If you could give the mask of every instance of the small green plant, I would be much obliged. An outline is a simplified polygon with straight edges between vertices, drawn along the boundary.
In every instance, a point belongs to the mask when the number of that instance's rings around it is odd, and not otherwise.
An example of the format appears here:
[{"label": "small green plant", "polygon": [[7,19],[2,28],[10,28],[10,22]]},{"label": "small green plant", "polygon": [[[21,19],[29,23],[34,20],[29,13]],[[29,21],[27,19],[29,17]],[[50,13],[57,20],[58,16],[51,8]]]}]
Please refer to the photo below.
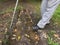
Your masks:
[{"label": "small green plant", "polygon": [[52,38],[48,37],[48,45],[60,45],[58,43],[53,41]]},{"label": "small green plant", "polygon": [[51,31],[48,33],[48,37],[47,42],[48,40],[48,45],[60,45],[55,41],[52,39],[54,38],[53,35],[55,33],[57,33],[55,31]]},{"label": "small green plant", "polygon": [[59,23],[60,22],[59,18],[60,20],[60,5],[59,5],[53,16],[52,20],[56,23],[56,22]]}]

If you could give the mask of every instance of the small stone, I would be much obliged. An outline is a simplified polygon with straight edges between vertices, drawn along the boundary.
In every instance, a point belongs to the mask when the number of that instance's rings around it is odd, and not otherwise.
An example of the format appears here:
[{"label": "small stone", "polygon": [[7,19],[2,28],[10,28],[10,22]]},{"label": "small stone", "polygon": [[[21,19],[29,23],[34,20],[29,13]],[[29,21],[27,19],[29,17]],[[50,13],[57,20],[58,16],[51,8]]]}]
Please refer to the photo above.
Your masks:
[{"label": "small stone", "polygon": [[54,37],[59,38],[59,35],[58,34],[54,34]]},{"label": "small stone", "polygon": [[17,35],[13,34],[14,37],[17,37],[15,36]]},{"label": "small stone", "polygon": [[17,32],[17,29],[15,29],[14,32]]},{"label": "small stone", "polygon": [[30,36],[27,34],[24,35],[29,38]]},{"label": "small stone", "polygon": [[13,37],[10,39],[14,40],[17,38]]},{"label": "small stone", "polygon": [[18,36],[18,40],[22,39],[20,38],[22,37]]},{"label": "small stone", "polygon": [[39,36],[37,34],[35,37],[36,40],[39,40]]},{"label": "small stone", "polygon": [[1,39],[0,42],[1,43],[2,43]]},{"label": "small stone", "polygon": [[36,41],[36,44],[38,44],[38,41]]},{"label": "small stone", "polygon": [[60,38],[58,38],[59,39],[60,41]]},{"label": "small stone", "polygon": [[6,27],[5,32],[6,33],[8,29]]}]

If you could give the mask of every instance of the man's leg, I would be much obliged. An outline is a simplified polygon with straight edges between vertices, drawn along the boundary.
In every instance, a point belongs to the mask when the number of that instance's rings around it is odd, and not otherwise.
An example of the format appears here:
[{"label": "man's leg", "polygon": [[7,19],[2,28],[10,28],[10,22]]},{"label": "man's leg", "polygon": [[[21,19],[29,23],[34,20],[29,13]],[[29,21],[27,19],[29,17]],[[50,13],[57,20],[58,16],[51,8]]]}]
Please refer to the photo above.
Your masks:
[{"label": "man's leg", "polygon": [[48,4],[45,12],[42,17],[42,19],[38,22],[37,26],[40,28],[44,28],[45,26],[52,17],[54,12],[59,4],[59,0],[49,0],[47,4]]},{"label": "man's leg", "polygon": [[[48,5],[48,0],[42,0],[41,7],[40,11],[41,9],[41,17],[43,17],[43,15],[46,11],[46,9]],[[50,21],[47,22],[50,23]]]},{"label": "man's leg", "polygon": [[46,0],[42,0],[41,7],[40,11],[41,9],[41,16],[43,16],[43,15],[46,11],[48,1]]}]

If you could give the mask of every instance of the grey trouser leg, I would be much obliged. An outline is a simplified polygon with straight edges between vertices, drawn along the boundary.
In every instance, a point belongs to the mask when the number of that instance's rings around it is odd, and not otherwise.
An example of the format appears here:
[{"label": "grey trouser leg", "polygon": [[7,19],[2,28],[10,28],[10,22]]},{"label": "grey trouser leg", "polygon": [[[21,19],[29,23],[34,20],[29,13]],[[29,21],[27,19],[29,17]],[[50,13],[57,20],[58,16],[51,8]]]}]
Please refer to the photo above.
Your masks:
[{"label": "grey trouser leg", "polygon": [[42,11],[44,12],[42,15],[42,19],[38,22],[37,26],[41,27],[39,28],[44,28],[45,26],[52,17],[54,12],[58,6],[60,2],[60,0],[44,0],[41,2],[45,1],[49,1],[46,3],[48,4],[44,3],[48,6],[45,8],[46,7],[42,7],[46,9],[46,11]]},{"label": "grey trouser leg", "polygon": [[40,8],[41,12],[41,16],[43,16],[43,15],[46,11],[48,1],[46,0],[42,0],[41,9]]},{"label": "grey trouser leg", "polygon": [[[40,8],[41,12],[41,17],[43,17],[43,15],[46,11],[48,4],[48,0],[43,0],[41,6],[41,10]],[[49,23],[50,23],[50,21],[46,22]]]}]

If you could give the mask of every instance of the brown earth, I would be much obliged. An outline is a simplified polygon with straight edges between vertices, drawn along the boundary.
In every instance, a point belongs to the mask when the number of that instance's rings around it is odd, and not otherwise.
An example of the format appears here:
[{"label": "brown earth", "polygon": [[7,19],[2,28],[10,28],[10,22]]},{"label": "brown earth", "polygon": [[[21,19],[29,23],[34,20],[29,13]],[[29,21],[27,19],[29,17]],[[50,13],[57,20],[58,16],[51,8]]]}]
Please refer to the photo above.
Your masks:
[{"label": "brown earth", "polygon": [[[35,32],[33,31],[32,26],[34,26],[38,22],[38,20],[41,19],[39,17],[40,14],[38,14],[36,12],[38,12],[35,10],[35,5],[30,3],[22,3],[21,2],[19,4],[24,7],[24,9],[22,9],[19,11],[18,15],[16,14],[17,16],[15,18],[17,18],[17,21],[15,19],[16,22],[15,25],[14,24],[15,27],[12,32],[13,32],[13,34],[11,38],[11,45],[48,45],[48,43],[47,43],[47,36],[46,36],[48,32],[50,32],[50,31],[55,31],[57,35],[58,34],[59,35],[60,34],[60,27],[58,25],[54,24],[53,20],[52,19],[50,25],[47,25],[43,30],[39,30],[38,32]],[[0,42],[4,39],[4,33],[5,33],[5,31],[9,28],[11,22],[11,18],[12,18],[12,12],[7,12],[8,13],[0,14]],[[4,2],[4,3],[2,2],[2,3],[0,3],[0,11],[3,11],[6,10],[7,8],[9,8],[9,7],[14,7],[15,4],[15,1],[8,1],[8,2]],[[57,39],[56,41],[59,43],[60,43],[60,40],[56,38],[55,39]],[[16,38],[14,39],[14,38]],[[2,5],[3,4],[3,5]],[[38,16],[37,15],[38,15]],[[18,18],[17,17],[18,17]]]}]

